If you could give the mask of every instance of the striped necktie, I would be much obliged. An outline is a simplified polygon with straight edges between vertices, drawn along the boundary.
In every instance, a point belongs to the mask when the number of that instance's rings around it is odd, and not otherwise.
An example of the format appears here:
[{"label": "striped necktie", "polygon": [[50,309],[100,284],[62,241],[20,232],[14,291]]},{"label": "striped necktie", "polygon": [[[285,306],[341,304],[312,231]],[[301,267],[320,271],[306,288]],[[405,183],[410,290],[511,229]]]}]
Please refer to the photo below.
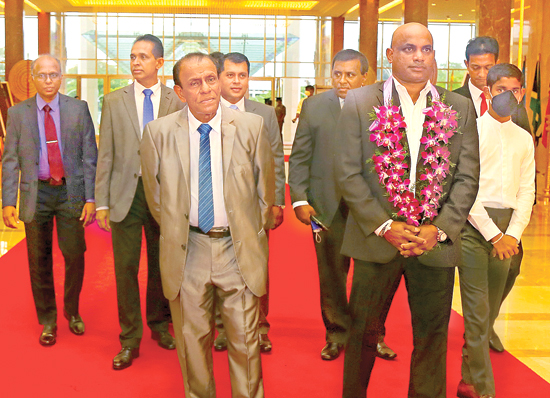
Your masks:
[{"label": "striped necktie", "polygon": [[150,89],[145,89],[144,88],[143,93],[145,96],[143,106],[143,128],[146,128],[145,127],[149,122],[154,120],[154,111],[151,96],[154,92]]},{"label": "striped necktie", "polygon": [[214,214],[213,197],[210,150],[210,143],[209,134],[212,128],[209,124],[201,124],[198,129],[200,136],[199,167],[199,194],[198,211],[199,227],[205,234],[214,226]]}]

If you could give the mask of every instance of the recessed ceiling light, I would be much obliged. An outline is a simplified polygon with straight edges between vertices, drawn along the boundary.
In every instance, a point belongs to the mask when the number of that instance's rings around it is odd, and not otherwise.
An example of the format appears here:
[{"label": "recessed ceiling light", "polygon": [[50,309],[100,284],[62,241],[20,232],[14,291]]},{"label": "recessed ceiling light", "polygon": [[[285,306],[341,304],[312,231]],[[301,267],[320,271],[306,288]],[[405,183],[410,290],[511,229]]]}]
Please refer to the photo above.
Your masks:
[{"label": "recessed ceiling light", "polygon": [[462,17],[464,15],[461,13],[457,15],[460,17]]},{"label": "recessed ceiling light", "polygon": [[436,3],[431,3],[432,6],[436,6]]}]

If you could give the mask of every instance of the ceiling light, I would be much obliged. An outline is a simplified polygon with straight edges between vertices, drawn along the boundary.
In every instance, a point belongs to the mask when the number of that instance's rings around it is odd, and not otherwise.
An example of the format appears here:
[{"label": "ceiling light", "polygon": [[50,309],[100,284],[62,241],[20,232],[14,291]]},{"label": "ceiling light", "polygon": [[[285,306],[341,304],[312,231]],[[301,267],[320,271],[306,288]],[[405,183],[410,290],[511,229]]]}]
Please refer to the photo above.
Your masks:
[{"label": "ceiling light", "polygon": [[67,0],[74,6],[86,7],[95,6],[103,6],[116,7],[125,6],[142,7],[146,6],[169,7],[213,7],[236,8],[270,8],[292,10],[311,10],[320,1],[287,1],[265,0],[173,0]]}]

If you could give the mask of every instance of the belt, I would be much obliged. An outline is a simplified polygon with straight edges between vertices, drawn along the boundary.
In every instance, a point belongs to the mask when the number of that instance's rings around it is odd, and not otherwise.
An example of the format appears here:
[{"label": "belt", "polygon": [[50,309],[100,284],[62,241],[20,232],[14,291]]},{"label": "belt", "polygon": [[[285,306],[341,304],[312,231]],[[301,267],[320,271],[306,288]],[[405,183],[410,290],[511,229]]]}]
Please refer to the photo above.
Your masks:
[{"label": "belt", "polygon": [[193,226],[190,225],[189,228],[192,231],[200,234],[209,236],[211,238],[222,238],[232,236],[228,227],[226,228],[212,229],[208,232],[207,233],[203,232],[200,228]]},{"label": "belt", "polygon": [[55,186],[59,186],[66,185],[66,181],[64,177],[63,177],[61,181],[54,180],[51,177],[47,179],[40,179],[39,182],[50,185]]}]

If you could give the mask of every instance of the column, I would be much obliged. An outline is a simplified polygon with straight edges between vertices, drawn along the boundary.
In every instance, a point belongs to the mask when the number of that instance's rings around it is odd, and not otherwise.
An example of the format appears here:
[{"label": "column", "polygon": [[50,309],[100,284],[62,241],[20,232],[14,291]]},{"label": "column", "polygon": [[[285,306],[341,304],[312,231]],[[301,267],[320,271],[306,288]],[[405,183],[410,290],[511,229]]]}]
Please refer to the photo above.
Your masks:
[{"label": "column", "polygon": [[506,63],[510,62],[511,22],[511,16],[512,0],[476,0],[476,7],[477,11],[476,20],[476,36],[492,36],[498,41],[500,49],[499,60]]},{"label": "column", "polygon": [[24,0],[5,0],[5,71],[6,81],[8,78],[9,72],[15,63],[24,59],[23,23],[23,10]]},{"label": "column", "polygon": [[404,23],[416,22],[427,26],[428,22],[428,0],[404,0],[403,7]]},{"label": "column", "polygon": [[332,17],[332,27],[331,42],[332,54],[331,59],[340,51],[344,48],[344,29],[345,17]]},{"label": "column", "polygon": [[377,74],[377,45],[378,23],[379,16],[378,12],[379,4],[379,0],[359,0],[360,34],[359,51],[363,53],[367,58],[369,65],[367,84],[375,83]]},{"label": "column", "polygon": [[38,12],[38,54],[48,54],[51,52],[50,47],[50,12]]}]

